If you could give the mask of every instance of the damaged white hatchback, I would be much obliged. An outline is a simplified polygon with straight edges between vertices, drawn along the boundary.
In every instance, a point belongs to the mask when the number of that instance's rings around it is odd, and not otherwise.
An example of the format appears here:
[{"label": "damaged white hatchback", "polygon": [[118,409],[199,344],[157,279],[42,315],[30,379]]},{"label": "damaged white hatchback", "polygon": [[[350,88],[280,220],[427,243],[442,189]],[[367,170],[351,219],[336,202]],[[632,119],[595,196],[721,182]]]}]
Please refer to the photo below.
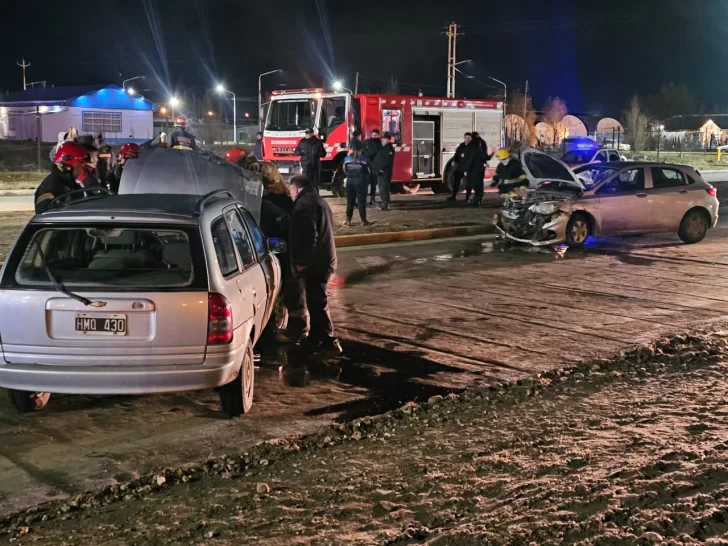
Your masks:
[{"label": "damaged white hatchback", "polygon": [[572,171],[560,161],[534,149],[526,149],[519,154],[524,170],[529,178],[529,191],[506,198],[501,213],[495,220],[497,228],[505,239],[537,246],[545,246],[565,243],[571,246],[583,246],[591,236],[623,235],[661,232],[676,233],[684,243],[699,243],[717,222],[719,205],[716,189],[702,179],[699,173],[689,166],[642,162],[618,162],[587,165]]}]

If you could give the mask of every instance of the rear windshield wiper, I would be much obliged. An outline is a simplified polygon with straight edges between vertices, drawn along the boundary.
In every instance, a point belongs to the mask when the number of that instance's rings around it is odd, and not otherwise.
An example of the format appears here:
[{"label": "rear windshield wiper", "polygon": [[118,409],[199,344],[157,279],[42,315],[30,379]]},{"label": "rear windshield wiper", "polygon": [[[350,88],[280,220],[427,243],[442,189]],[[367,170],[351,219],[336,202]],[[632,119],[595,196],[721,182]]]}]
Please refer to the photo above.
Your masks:
[{"label": "rear windshield wiper", "polygon": [[38,238],[36,240],[39,254],[44,268],[49,278],[53,284],[56,290],[69,297],[81,303],[85,306],[89,306],[92,302],[86,298],[69,291],[63,286],[63,284],[56,279],[47,263]]}]

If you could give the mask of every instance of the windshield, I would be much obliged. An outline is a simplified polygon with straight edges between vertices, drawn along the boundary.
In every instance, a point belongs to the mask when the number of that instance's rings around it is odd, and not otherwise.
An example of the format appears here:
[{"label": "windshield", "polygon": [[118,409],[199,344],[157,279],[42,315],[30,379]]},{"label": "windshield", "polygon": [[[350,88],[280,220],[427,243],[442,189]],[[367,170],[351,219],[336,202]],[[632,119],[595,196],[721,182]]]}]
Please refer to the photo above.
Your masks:
[{"label": "windshield", "polygon": [[69,289],[174,289],[207,288],[206,276],[198,232],[193,228],[141,228],[119,225],[112,227],[81,226],[40,228],[30,237],[25,237],[26,244],[22,245],[22,256],[15,271],[14,280],[18,286],[35,287],[55,287],[53,279],[49,277],[48,269],[58,283]]},{"label": "windshield", "polygon": [[596,166],[590,166],[587,168],[579,169],[576,173],[579,178],[586,189],[589,189],[602,182],[614,173],[618,169]]},{"label": "windshield", "polygon": [[281,100],[273,101],[270,107],[266,129],[273,131],[285,131],[304,130],[305,128],[314,127],[315,123],[316,105],[316,100],[312,99],[294,99],[290,100]]},{"label": "windshield", "polygon": [[581,151],[573,150],[575,151],[570,151],[563,155],[562,160],[563,161],[568,164],[587,163],[590,161],[593,155],[593,151]]}]

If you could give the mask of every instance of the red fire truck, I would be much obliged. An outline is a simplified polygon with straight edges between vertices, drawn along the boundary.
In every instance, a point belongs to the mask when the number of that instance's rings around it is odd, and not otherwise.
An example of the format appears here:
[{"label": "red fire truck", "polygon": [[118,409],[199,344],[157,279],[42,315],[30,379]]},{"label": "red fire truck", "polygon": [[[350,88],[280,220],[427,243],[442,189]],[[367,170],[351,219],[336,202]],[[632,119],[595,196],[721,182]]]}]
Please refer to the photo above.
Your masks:
[{"label": "red fire truck", "polygon": [[[393,176],[393,191],[415,193],[422,185],[429,185],[436,194],[451,191],[451,176],[450,167],[456,148],[462,141],[464,132],[477,131],[489,146],[499,146],[502,140],[503,105],[501,101],[394,95],[332,93],[319,89],[299,89],[273,92],[265,126],[263,147],[265,160],[275,162],[283,175],[299,172],[300,165],[294,151],[306,128],[311,127],[323,142],[327,155],[322,160],[321,185],[331,189],[335,195],[343,195],[343,172],[341,165],[348,151],[350,141],[355,130],[361,131],[363,140],[369,137],[373,128],[392,134],[396,152]],[[486,177],[492,176],[493,170],[489,168]]]}]

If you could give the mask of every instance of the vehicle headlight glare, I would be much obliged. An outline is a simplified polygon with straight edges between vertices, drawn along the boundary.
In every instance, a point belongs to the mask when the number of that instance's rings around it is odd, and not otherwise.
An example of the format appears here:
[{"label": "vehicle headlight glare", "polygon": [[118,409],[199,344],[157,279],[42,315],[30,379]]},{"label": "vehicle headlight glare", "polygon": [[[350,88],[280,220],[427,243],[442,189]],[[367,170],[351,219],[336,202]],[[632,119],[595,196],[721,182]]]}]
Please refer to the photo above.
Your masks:
[{"label": "vehicle headlight glare", "polygon": [[551,215],[557,212],[558,208],[557,204],[551,203],[539,203],[534,205],[530,207],[531,212],[538,214],[547,215]]}]

